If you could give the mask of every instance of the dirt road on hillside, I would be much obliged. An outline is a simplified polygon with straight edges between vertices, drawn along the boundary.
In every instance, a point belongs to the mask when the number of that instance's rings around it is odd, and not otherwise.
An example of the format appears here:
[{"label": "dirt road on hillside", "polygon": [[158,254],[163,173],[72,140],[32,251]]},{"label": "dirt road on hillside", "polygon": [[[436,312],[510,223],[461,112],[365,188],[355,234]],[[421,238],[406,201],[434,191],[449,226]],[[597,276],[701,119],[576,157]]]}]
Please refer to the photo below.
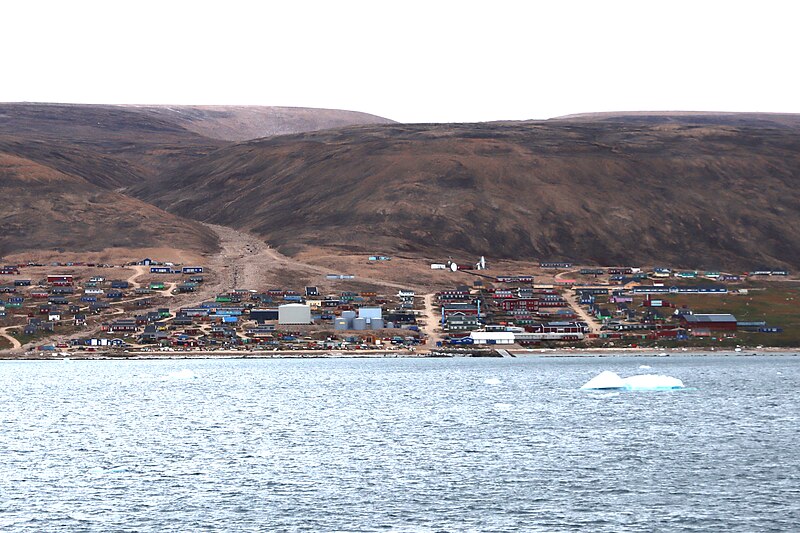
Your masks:
[{"label": "dirt road on hillside", "polygon": [[149,272],[149,266],[139,265],[134,265],[130,267],[135,271],[132,275],[127,278],[127,282],[134,288],[140,288],[140,284],[136,280],[144,274]]},{"label": "dirt road on hillside", "polygon": [[[216,232],[220,238],[221,252],[213,258],[215,268],[219,272],[227,272],[231,288],[265,288],[265,281],[271,278],[267,274],[283,269],[292,270],[323,276],[334,272],[329,268],[302,262],[281,254],[269,246],[261,239],[248,233],[238,231],[228,227],[209,224],[204,224]],[[370,283],[381,286],[399,289],[415,289],[413,287],[379,279],[358,276],[355,281]]]},{"label": "dirt road on hillside", "polygon": [[0,328],[0,336],[6,339],[10,342],[12,346],[11,350],[21,349],[21,345],[19,341],[8,333],[8,329],[15,329],[24,327],[22,326],[8,326],[6,327]]},{"label": "dirt road on hillside", "polygon": [[425,326],[420,328],[425,332],[428,340],[427,345],[431,348],[436,348],[436,341],[441,341],[443,338],[439,324],[441,319],[433,302],[435,295],[431,293],[424,296],[424,310]]},{"label": "dirt road on hillside", "polygon": [[580,305],[576,295],[573,291],[565,291],[563,294],[564,298],[573,310],[580,318],[583,321],[589,326],[590,333],[600,333],[600,325],[597,321],[596,318],[591,315]]}]

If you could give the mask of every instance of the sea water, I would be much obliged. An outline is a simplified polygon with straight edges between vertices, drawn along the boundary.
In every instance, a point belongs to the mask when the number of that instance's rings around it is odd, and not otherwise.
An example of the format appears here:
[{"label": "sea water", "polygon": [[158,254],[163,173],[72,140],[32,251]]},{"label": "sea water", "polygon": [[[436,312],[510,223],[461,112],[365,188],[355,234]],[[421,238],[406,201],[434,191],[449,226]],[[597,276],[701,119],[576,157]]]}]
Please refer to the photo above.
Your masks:
[{"label": "sea water", "polygon": [[[790,531],[800,526],[800,401],[800,357],[728,357],[658,358],[377,359],[0,362],[0,531]],[[687,388],[667,391],[585,391],[579,387],[606,369],[625,377],[641,373],[643,363],[650,373],[679,378]]]}]

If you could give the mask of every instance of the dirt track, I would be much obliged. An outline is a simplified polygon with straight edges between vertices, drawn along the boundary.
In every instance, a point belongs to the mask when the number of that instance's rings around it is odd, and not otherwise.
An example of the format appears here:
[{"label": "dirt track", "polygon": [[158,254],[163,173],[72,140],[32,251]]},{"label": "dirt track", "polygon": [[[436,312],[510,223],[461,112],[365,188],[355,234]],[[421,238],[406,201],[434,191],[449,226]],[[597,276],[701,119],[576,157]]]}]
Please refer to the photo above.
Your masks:
[{"label": "dirt track", "polygon": [[600,326],[595,317],[589,314],[585,309],[581,307],[575,293],[567,290],[564,294],[564,298],[573,310],[589,327],[590,333],[600,333]]},{"label": "dirt track", "polygon": [[[277,252],[258,237],[223,226],[208,224],[205,225],[217,233],[220,239],[221,251],[213,260],[212,268],[226,276],[230,288],[242,287],[249,288],[264,287],[266,281],[272,277],[268,274],[284,269],[300,271],[311,274],[325,276],[333,271],[329,268],[298,261]],[[406,285],[379,279],[358,276],[357,281],[370,283],[381,286],[399,289],[412,288]]]},{"label": "dirt track", "polygon": [[133,288],[140,288],[140,284],[136,280],[150,270],[149,267],[141,265],[135,265],[130,268],[133,268],[134,272],[132,275],[127,278],[127,282],[133,286]]},{"label": "dirt track", "polygon": [[428,339],[427,343],[430,348],[434,348],[437,341],[441,341],[443,337],[436,329],[439,324],[440,318],[436,316],[436,310],[433,304],[433,299],[436,295],[431,293],[424,296],[424,308],[425,326],[421,328],[426,334]]},{"label": "dirt track", "polygon": [[11,350],[15,350],[21,348],[20,342],[15,338],[6,332],[10,329],[20,328],[23,326],[9,326],[0,328],[0,337],[6,338],[12,345]]}]

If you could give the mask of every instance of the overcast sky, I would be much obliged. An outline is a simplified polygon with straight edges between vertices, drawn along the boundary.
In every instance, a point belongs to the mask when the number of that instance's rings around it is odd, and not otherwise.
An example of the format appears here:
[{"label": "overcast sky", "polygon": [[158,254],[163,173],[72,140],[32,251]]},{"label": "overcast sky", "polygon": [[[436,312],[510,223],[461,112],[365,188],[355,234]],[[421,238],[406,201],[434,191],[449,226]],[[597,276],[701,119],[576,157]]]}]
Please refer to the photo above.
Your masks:
[{"label": "overcast sky", "polygon": [[3,76],[0,80],[0,101],[167,104],[250,104],[336,108],[363,111],[405,122],[436,122],[547,118],[571,113],[620,110],[694,110],[800,112],[798,2],[672,1],[568,1],[534,2],[409,1],[241,2],[115,1],[87,2],[62,0],[50,2],[16,1],[0,6],[0,40]]}]

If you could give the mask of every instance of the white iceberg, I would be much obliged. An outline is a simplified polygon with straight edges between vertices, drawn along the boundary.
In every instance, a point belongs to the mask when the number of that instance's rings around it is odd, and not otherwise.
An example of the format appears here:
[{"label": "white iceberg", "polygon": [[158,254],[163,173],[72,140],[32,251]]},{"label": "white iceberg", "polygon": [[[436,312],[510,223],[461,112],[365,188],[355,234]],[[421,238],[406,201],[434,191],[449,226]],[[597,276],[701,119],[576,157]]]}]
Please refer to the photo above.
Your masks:
[{"label": "white iceberg", "polygon": [[497,385],[501,384],[501,380],[497,378],[489,378],[484,380],[484,384],[491,385]]},{"label": "white iceberg", "polygon": [[601,390],[606,389],[624,389],[624,383],[621,377],[616,373],[608,371],[604,371],[582,386],[581,389]]},{"label": "white iceberg", "polygon": [[626,378],[624,380],[626,390],[671,390],[684,388],[683,382],[679,379],[673,377],[662,375],[646,374],[644,375],[637,375]]},{"label": "white iceberg", "polygon": [[684,388],[683,382],[679,379],[669,376],[648,374],[631,376],[627,378],[621,378],[618,374],[608,371],[604,371],[581,387],[582,390],[627,390],[634,391],[657,390],[671,390]]}]

